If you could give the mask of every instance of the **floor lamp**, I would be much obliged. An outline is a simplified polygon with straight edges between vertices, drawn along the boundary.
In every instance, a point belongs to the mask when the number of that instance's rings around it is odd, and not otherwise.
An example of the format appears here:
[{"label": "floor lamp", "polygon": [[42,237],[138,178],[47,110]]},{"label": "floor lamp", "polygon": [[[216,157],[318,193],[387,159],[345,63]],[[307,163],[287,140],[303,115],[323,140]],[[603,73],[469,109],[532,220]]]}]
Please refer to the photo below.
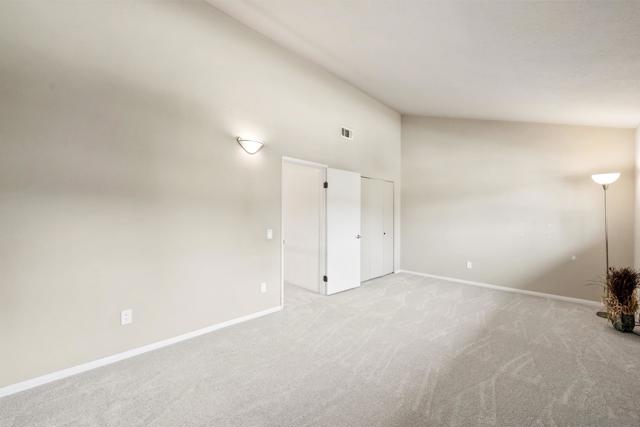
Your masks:
[{"label": "floor lamp", "polygon": [[[606,258],[605,291],[605,299],[607,296],[607,288],[609,280],[609,252],[608,233],[607,210],[607,192],[609,185],[615,182],[620,177],[621,173],[606,173],[602,174],[596,174],[592,175],[592,180],[596,183],[602,185],[604,196],[604,210],[605,232],[605,254]],[[598,316],[606,318],[608,317],[607,312],[597,312]]]}]

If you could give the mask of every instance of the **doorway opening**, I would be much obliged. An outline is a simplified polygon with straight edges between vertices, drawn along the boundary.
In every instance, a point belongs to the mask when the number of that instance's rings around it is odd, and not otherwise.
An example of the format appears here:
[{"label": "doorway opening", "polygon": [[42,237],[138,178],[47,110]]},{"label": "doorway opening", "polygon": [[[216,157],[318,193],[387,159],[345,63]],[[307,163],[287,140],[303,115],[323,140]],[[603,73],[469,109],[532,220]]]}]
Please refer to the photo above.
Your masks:
[{"label": "doorway opening", "polygon": [[324,278],[326,274],[326,198],[324,185],[327,174],[327,166],[321,164],[285,157],[282,163],[282,301],[284,305],[285,288],[289,294],[286,298],[305,298],[310,293],[321,295],[325,294]]},{"label": "doorway opening", "polygon": [[359,287],[361,283],[361,236],[362,205],[361,196],[362,186],[361,175],[356,172],[331,168],[325,165],[287,157],[283,157],[282,166],[282,229],[281,301],[285,306],[285,289],[289,293],[286,302],[297,301],[303,302],[317,295],[331,295]]}]

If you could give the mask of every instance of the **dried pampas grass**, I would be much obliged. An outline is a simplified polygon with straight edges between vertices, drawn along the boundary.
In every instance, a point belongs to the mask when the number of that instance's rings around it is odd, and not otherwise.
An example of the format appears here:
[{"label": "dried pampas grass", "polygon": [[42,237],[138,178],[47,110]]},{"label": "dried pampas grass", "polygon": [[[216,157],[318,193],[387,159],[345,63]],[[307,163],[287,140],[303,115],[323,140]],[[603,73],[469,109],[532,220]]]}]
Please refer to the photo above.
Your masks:
[{"label": "dried pampas grass", "polygon": [[609,269],[609,277],[607,283],[607,294],[606,303],[609,316],[614,317],[622,315],[634,315],[638,308],[638,299],[635,291],[640,283],[640,273],[630,268],[623,268],[617,269],[613,267]]}]

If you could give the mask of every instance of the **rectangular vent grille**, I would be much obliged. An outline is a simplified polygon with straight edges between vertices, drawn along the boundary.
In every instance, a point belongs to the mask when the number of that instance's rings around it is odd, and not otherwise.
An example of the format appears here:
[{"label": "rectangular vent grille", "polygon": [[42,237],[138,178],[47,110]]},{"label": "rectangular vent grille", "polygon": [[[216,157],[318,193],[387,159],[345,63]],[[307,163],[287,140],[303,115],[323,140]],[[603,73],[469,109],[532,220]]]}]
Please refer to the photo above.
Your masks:
[{"label": "rectangular vent grille", "polygon": [[343,127],[341,129],[341,134],[345,139],[352,140],[353,138],[353,131],[350,129]]}]

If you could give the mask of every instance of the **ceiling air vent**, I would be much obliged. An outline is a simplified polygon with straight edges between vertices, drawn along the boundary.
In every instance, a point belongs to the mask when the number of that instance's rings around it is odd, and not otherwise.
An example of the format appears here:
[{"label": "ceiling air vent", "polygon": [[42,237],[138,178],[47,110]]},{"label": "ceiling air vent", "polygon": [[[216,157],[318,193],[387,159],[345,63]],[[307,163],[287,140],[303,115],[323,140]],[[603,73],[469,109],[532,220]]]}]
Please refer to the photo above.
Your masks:
[{"label": "ceiling air vent", "polygon": [[345,138],[345,139],[352,140],[353,138],[353,132],[352,130],[345,127],[342,127],[341,130],[341,136]]}]

